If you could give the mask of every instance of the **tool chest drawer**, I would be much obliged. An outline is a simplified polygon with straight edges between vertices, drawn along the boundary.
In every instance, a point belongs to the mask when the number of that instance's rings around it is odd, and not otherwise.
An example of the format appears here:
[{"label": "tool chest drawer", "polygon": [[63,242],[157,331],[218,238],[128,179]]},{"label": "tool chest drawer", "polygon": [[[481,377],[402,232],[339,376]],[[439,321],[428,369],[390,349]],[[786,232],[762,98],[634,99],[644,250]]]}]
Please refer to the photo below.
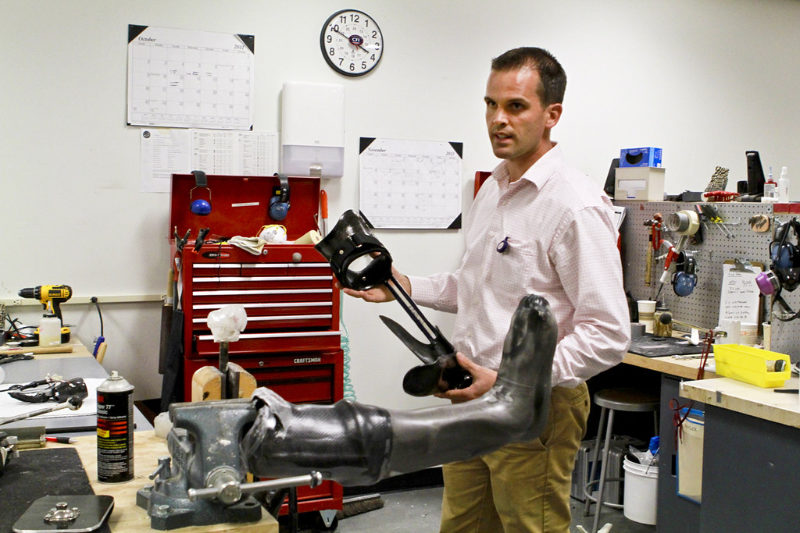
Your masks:
[{"label": "tool chest drawer", "polygon": [[238,341],[231,344],[230,354],[252,354],[268,352],[315,351],[334,350],[340,348],[339,315],[339,292],[329,264],[312,246],[291,244],[267,245],[260,256],[255,256],[229,245],[206,244],[197,253],[185,248],[181,254],[183,269],[182,300],[186,323],[184,328],[186,355],[191,358],[204,358],[217,354],[219,349],[207,325],[207,317],[210,312],[230,304],[242,304],[247,314],[247,324]]},{"label": "tool chest drawer", "polygon": [[[286,400],[295,403],[308,403],[331,404],[343,398],[343,354],[342,349],[328,352],[297,352],[289,354],[262,354],[257,357],[230,357],[231,362],[238,364],[255,378],[258,386],[264,386],[273,390]],[[185,389],[188,401],[191,389],[191,379],[195,371],[204,366],[218,366],[218,358],[192,359],[186,358],[185,363]]]}]

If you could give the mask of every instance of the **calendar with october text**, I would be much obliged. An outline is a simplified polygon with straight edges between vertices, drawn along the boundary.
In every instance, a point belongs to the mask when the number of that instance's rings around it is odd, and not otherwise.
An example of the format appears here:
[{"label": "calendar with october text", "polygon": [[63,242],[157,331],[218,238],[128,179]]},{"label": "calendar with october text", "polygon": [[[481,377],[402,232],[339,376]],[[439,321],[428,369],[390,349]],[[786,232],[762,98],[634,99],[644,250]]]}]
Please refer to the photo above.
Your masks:
[{"label": "calendar with october text", "polygon": [[129,25],[128,48],[128,87],[127,120],[129,125],[249,130],[253,128],[254,70],[254,36]]}]

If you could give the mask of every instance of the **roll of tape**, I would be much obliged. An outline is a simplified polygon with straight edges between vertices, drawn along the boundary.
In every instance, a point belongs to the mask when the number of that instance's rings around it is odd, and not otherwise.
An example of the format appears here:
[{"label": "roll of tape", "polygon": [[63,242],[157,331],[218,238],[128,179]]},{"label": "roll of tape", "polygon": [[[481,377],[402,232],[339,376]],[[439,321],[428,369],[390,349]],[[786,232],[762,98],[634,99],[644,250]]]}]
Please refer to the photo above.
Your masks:
[{"label": "roll of tape", "polygon": [[631,338],[634,339],[640,338],[644,335],[645,331],[645,324],[636,322],[638,323],[631,323]]}]

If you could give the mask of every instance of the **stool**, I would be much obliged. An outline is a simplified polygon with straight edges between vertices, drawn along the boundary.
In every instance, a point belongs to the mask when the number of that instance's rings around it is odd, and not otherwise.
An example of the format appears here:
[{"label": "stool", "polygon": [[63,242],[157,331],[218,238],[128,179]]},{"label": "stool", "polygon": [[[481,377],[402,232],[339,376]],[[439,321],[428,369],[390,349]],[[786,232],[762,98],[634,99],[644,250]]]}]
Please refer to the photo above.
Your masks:
[{"label": "stool", "polygon": [[[620,388],[618,389],[606,389],[596,392],[593,398],[594,403],[601,407],[600,419],[594,449],[591,471],[589,481],[584,487],[585,504],[584,516],[588,516],[592,501],[596,502],[596,506],[593,525],[591,532],[596,533],[598,528],[599,520],[603,504],[603,492],[606,481],[620,481],[622,478],[614,478],[606,479],[608,460],[615,411],[632,412],[654,412],[654,435],[658,435],[658,417],[659,399],[657,395],[631,388]],[[600,439],[605,427],[605,436],[600,476],[598,480],[594,481],[600,448]],[[595,483],[599,484],[596,501],[591,495],[591,488]],[[619,504],[605,503],[607,506],[618,509],[623,507]],[[609,419],[606,425],[606,415]]]}]

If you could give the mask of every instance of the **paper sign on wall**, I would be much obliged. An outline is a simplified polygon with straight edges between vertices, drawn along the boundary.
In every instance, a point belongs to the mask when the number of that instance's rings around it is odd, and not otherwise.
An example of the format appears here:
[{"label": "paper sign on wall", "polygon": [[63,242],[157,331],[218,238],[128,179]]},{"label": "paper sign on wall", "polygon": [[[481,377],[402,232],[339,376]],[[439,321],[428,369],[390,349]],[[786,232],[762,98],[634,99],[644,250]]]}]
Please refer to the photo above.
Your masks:
[{"label": "paper sign on wall", "polygon": [[759,324],[760,300],[760,291],[755,280],[757,274],[763,271],[763,265],[757,264],[749,264],[745,265],[727,262],[723,265],[723,274],[720,298],[719,325],[729,321],[738,321],[742,323]]}]

